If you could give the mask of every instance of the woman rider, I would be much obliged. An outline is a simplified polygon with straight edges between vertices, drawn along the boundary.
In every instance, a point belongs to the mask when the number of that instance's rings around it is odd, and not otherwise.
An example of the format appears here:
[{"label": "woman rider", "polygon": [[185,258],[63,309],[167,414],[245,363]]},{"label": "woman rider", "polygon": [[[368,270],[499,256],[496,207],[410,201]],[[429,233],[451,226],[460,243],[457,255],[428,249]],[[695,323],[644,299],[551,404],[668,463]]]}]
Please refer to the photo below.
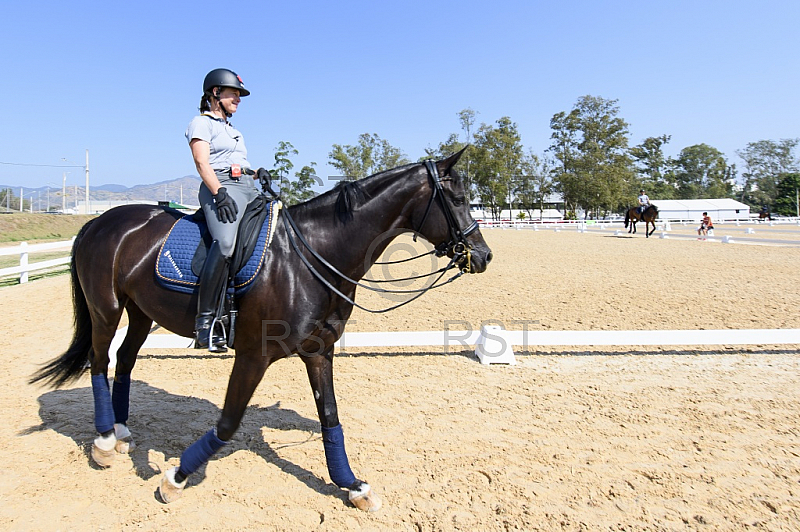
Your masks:
[{"label": "woman rider", "polygon": [[241,98],[250,94],[237,74],[228,69],[215,69],[208,73],[204,80],[199,116],[194,117],[187,128],[186,135],[197,170],[202,180],[199,192],[199,200],[213,242],[210,247],[199,279],[198,306],[195,327],[195,347],[218,352],[226,351],[224,336],[216,334],[212,329],[222,292],[228,276],[228,265],[234,249],[240,217],[247,205],[259,195],[252,181],[245,176],[253,173],[247,160],[247,154],[242,134],[227,121],[236,111]]}]

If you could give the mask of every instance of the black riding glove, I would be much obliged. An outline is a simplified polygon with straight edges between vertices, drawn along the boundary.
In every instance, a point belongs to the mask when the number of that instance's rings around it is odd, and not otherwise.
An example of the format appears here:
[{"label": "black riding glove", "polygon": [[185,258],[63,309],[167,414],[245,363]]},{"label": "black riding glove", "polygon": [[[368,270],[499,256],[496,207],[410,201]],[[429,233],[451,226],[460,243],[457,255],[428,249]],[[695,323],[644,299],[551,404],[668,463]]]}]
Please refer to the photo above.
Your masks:
[{"label": "black riding glove", "polygon": [[271,187],[271,181],[274,176],[270,171],[263,168],[257,169],[256,176],[260,183],[263,191],[267,192],[274,197],[278,197],[277,196]]},{"label": "black riding glove", "polygon": [[217,217],[220,222],[227,223],[231,223],[235,222],[238,212],[238,208],[235,201],[228,195],[225,187],[220,187],[217,193],[213,196],[216,207]]}]

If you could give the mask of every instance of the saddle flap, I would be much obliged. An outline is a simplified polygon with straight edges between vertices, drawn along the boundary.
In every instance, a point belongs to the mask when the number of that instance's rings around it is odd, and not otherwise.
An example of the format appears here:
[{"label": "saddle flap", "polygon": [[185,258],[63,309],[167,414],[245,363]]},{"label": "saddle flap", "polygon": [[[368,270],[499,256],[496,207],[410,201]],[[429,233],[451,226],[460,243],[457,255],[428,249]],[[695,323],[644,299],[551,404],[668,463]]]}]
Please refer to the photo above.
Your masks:
[{"label": "saddle flap", "polygon": [[[196,290],[211,238],[204,220],[192,215],[182,217],[174,224],[161,247],[156,263],[155,272],[157,281],[164,287],[186,293],[192,293]],[[275,227],[275,223],[280,207],[263,199],[258,202],[252,202],[245,211],[239,230],[231,271],[236,273],[234,277],[234,288],[237,295],[242,295],[251,285],[262,267]]]}]

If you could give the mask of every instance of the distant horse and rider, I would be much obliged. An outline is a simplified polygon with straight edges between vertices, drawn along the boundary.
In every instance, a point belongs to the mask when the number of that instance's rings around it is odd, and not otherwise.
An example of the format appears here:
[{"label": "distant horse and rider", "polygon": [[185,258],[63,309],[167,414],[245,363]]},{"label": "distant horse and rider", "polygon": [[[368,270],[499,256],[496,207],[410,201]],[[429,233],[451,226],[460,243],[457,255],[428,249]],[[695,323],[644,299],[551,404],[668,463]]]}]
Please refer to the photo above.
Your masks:
[{"label": "distant horse and rider", "polygon": [[768,221],[772,221],[771,214],[770,210],[765,206],[764,205],[759,213],[759,220],[767,219]]},{"label": "distant horse and rider", "polygon": [[[650,204],[640,213],[640,207],[632,207],[627,209],[625,214],[624,227],[629,228],[628,233],[636,233],[636,222],[643,220],[645,223],[646,238],[655,232],[656,228],[655,222],[659,214],[658,208],[654,205]],[[650,223],[652,226],[652,230],[648,231]]]}]

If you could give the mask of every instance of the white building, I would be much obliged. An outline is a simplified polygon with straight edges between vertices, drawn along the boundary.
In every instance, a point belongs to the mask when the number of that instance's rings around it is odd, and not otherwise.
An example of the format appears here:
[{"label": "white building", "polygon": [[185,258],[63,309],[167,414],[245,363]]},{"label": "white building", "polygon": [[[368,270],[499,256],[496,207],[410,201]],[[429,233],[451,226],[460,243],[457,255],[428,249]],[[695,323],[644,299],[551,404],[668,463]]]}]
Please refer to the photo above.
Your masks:
[{"label": "white building", "polygon": [[[520,220],[520,212],[525,216],[521,219],[530,220],[556,221],[564,219],[564,205],[561,195],[555,194],[550,194],[544,198],[543,204],[544,210],[537,208],[529,210],[521,209],[503,209],[500,213],[499,220],[512,221]],[[474,219],[479,220],[492,220],[492,215],[491,210],[487,208],[476,197],[470,205],[471,214]]]},{"label": "white building", "polygon": [[[157,205],[169,206],[181,210],[188,212],[192,212],[200,208],[199,206],[191,205],[182,206],[174,202],[169,202],[145,200],[116,200],[112,201],[102,200],[90,200],[90,214],[101,214],[117,206],[134,204]],[[78,201],[77,209],[68,209],[68,214],[86,214],[85,200]]]},{"label": "white building", "polygon": [[699,221],[702,217],[706,211],[713,221],[736,220],[746,221],[750,219],[750,206],[732,199],[722,198],[724,199],[665,200],[652,199],[651,203],[659,208],[659,220],[678,220]]}]

